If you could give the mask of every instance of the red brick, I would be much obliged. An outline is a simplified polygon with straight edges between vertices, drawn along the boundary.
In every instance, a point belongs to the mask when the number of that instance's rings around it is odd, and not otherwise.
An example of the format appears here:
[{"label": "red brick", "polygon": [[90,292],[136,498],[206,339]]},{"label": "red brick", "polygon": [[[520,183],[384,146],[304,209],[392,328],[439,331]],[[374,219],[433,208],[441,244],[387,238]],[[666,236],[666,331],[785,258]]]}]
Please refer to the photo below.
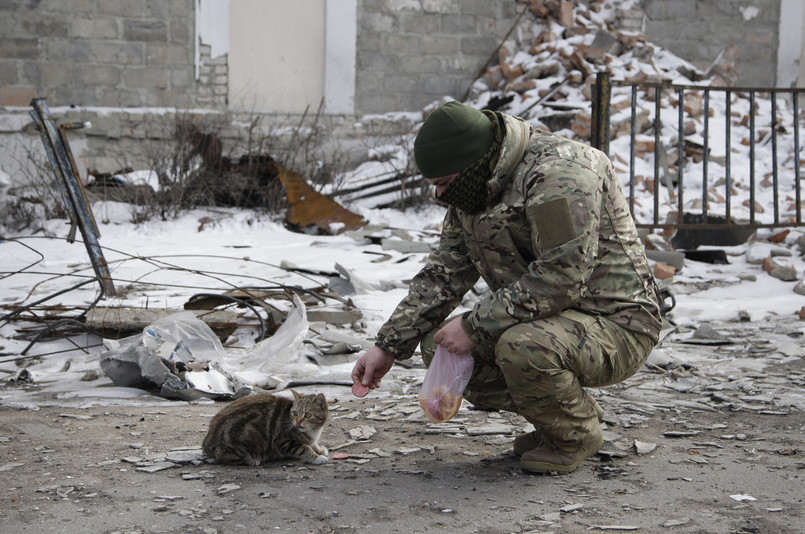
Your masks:
[{"label": "red brick", "polygon": [[654,267],[654,275],[657,279],[662,280],[668,279],[673,277],[675,273],[675,269],[673,266],[657,262]]}]

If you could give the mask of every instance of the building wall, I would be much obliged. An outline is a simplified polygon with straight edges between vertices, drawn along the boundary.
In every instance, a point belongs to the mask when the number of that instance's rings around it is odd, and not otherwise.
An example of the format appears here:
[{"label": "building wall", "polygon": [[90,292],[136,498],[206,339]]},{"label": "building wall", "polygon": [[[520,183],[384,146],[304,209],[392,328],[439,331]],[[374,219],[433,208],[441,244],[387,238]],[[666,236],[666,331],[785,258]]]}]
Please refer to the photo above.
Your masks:
[{"label": "building wall", "polygon": [[[0,106],[27,106],[32,96],[46,96],[53,104],[75,106],[204,108],[225,109],[227,105],[226,87],[228,74],[226,58],[210,58],[209,48],[195,47],[195,0],[6,0],[0,3]],[[357,8],[356,80],[354,114],[417,110],[447,94],[459,99],[510,28],[522,5],[510,0],[358,0]],[[729,43],[741,48],[738,61],[741,85],[774,85],[776,77],[781,0],[640,0],[648,39],[705,69]],[[266,17],[266,29],[283,22],[262,11],[254,14]],[[196,72],[196,54],[200,52],[200,69]]]},{"label": "building wall", "polygon": [[399,110],[417,110],[446,95],[459,99],[464,95],[474,78],[489,59],[511,27],[523,5],[513,1],[467,0],[360,0],[358,8],[358,31],[356,105],[358,113],[375,113]]},{"label": "building wall", "polygon": [[[109,173],[127,164],[136,168],[144,164],[139,154],[149,142],[165,142],[173,109],[226,114],[236,107],[229,101],[230,71],[228,52],[218,54],[221,43],[196,42],[200,0],[0,0],[0,170],[12,175],[23,157],[21,145],[39,143],[36,133],[28,129],[27,109],[32,96],[45,97],[57,117],[93,121],[93,129],[74,133],[76,158],[90,168]],[[353,80],[341,69],[354,69],[354,96],[337,103],[338,113],[324,117],[332,131],[357,145],[365,133],[354,117],[387,112],[416,111],[445,96],[461,99],[480,70],[493,56],[525,5],[512,0],[352,0],[356,15],[354,63],[336,66],[329,59],[324,85],[337,74],[342,85]],[[739,45],[740,85],[775,85],[781,5],[800,0],[640,0],[629,20],[644,30],[649,40],[665,47],[705,69],[727,44]],[[264,19],[267,32],[284,21],[269,10],[254,13]],[[391,137],[408,130],[411,118],[393,124],[385,133]],[[528,23],[520,24],[512,36],[528,44]],[[260,119],[268,123],[275,118],[269,112]],[[234,127],[228,131],[233,138],[240,132]],[[278,83],[294,84],[293,80],[282,79]],[[799,51],[788,63],[799,61]],[[253,117],[237,117],[249,123]],[[214,16],[210,24],[222,23]]]},{"label": "building wall", "polygon": [[208,99],[203,86],[195,81],[193,36],[194,32],[193,0],[45,0],[38,2],[23,0],[7,0],[0,4],[0,106],[27,106],[32,96],[43,96],[60,105],[119,107],[190,107],[213,105],[212,89]]},{"label": "building wall", "polygon": [[778,33],[780,25],[780,0],[640,0],[645,15],[644,30],[648,40],[667,49],[703,70],[707,69],[727,45],[734,44],[740,51],[737,61],[739,86],[775,86],[777,75]]}]

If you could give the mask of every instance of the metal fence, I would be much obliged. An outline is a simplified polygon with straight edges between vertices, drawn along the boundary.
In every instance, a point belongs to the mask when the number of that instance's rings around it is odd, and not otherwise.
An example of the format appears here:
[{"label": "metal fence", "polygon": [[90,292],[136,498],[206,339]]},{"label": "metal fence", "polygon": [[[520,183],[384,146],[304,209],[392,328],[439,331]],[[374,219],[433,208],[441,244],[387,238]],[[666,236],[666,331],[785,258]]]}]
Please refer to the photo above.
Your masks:
[{"label": "metal fence", "polygon": [[630,209],[638,227],[649,228],[777,228],[803,225],[800,130],[801,124],[799,102],[803,89],[728,87],[618,81],[610,81],[608,73],[598,73],[593,97],[591,144],[608,154],[617,167],[629,166],[628,194]]}]

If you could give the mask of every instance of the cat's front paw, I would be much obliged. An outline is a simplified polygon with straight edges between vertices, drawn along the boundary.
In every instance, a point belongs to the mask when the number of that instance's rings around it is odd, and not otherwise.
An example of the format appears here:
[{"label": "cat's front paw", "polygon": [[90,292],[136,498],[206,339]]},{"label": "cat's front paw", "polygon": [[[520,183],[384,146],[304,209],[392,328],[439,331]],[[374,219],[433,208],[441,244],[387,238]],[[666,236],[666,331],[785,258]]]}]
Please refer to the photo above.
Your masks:
[{"label": "cat's front paw", "polygon": [[311,464],[318,465],[323,464],[328,462],[328,457],[325,455],[320,455],[310,462]]},{"label": "cat's front paw", "polygon": [[321,455],[328,456],[329,454],[329,452],[327,448],[323,446],[319,445],[318,450],[318,451]]}]

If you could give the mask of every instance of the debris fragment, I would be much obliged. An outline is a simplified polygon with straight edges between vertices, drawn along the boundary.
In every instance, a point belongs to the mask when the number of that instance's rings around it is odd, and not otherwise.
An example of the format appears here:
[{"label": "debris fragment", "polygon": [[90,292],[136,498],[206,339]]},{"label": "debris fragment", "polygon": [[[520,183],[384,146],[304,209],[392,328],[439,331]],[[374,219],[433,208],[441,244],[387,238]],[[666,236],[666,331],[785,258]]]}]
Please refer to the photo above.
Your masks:
[{"label": "debris fragment", "polygon": [[217,494],[221,495],[232,492],[241,488],[242,487],[236,484],[224,484],[217,489]]},{"label": "debris fragment", "polygon": [[407,448],[401,448],[394,451],[397,455],[398,454],[405,456],[417,453],[422,451],[423,449],[419,447],[411,447]]},{"label": "debris fragment", "polygon": [[634,440],[634,446],[637,454],[640,455],[650,454],[652,452],[656,449],[657,445],[654,443],[643,442],[638,440]]},{"label": "debris fragment", "polygon": [[375,435],[377,431],[374,427],[362,425],[348,431],[350,436],[354,440],[368,440]]},{"label": "debris fragment", "polygon": [[581,503],[575,503],[577,504],[573,504],[562,507],[558,510],[563,513],[570,513],[579,510],[583,509],[585,505]]},{"label": "debris fragment", "polygon": [[135,470],[139,472],[143,472],[151,474],[161,471],[177,467],[175,463],[167,461],[163,461],[149,465],[135,468]]},{"label": "debris fragment", "polygon": [[663,432],[663,436],[671,438],[680,438],[696,436],[702,433],[699,431],[667,431]]},{"label": "debris fragment", "polygon": [[23,463],[8,463],[1,466],[0,467],[0,472],[10,471],[11,470],[17,467],[20,467],[26,465]]}]

